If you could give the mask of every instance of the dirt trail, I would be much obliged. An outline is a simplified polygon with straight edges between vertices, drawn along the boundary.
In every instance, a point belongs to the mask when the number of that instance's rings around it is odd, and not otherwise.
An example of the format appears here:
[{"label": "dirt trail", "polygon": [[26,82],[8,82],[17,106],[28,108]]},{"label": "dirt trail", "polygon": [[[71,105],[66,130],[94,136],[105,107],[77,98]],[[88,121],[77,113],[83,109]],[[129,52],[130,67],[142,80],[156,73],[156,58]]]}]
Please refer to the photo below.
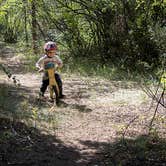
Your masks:
[{"label": "dirt trail", "polygon": [[[148,98],[140,88],[133,82],[128,83],[119,81],[110,81],[97,78],[90,78],[73,75],[67,75],[62,73],[62,76],[64,88],[64,94],[68,97],[61,102],[63,102],[62,106],[56,107],[54,111],[58,114],[58,125],[54,134],[56,138],[62,142],[65,147],[71,147],[77,151],[77,153],[72,150],[62,150],[61,155],[60,165],[79,165],[77,166],[86,165],[101,166],[108,165],[102,159],[105,154],[107,148],[110,148],[113,143],[117,141],[118,138],[121,138],[125,128],[128,126],[128,129],[125,135],[125,138],[138,138],[136,137],[147,133],[147,126],[153,114],[153,111],[149,112]],[[20,70],[22,65],[19,58],[10,53],[4,53],[0,60],[8,65],[11,70],[20,81],[21,85],[25,89],[29,89],[25,93],[30,95],[36,97],[38,92],[41,80],[41,75],[37,73],[25,73],[24,70]],[[4,75],[1,74],[1,83],[6,79]],[[78,160],[74,163],[70,162],[76,158]],[[162,108],[160,112],[163,112]],[[43,163],[38,165],[44,165]],[[130,126],[130,122],[132,122]]]}]

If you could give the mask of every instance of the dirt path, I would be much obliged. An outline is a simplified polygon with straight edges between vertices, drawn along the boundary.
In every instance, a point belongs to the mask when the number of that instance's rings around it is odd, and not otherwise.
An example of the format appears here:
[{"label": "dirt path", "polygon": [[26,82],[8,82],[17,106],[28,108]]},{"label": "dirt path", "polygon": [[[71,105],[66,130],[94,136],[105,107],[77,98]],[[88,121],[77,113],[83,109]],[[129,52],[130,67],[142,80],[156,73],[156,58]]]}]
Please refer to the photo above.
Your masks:
[{"label": "dirt path", "polygon": [[[43,163],[42,156],[37,156],[36,160],[41,160],[41,162],[29,165],[48,165],[54,166],[54,164],[61,165],[95,166],[104,166],[113,164],[113,159],[107,163],[107,157],[106,152],[110,150],[117,141],[122,137],[126,127],[125,139],[137,139],[139,136],[147,134],[147,126],[154,112],[149,110],[148,98],[144,92],[133,82],[110,81],[97,78],[90,78],[74,75],[70,75],[62,74],[62,76],[64,87],[64,92],[67,98],[62,101],[62,106],[53,108],[56,115],[57,121],[55,130],[50,130],[51,139],[58,139],[51,142],[47,141],[47,144],[52,144],[45,147],[39,144],[38,146],[45,148],[45,152],[49,157],[51,153],[51,146],[63,145],[63,147],[58,146],[58,150],[54,151],[59,158],[54,161],[51,159],[46,160],[47,164]],[[36,97],[40,84],[41,78],[40,74],[34,73],[25,73],[24,70],[20,70],[20,66],[24,66],[20,62],[19,58],[10,53],[6,53],[6,56],[1,56],[1,62],[6,63],[20,81],[23,93],[30,96]],[[155,125],[160,126],[159,130],[162,134],[164,129],[164,124],[158,121]],[[40,125],[38,124],[39,129],[42,134],[42,129],[47,128],[44,124]],[[159,118],[164,118],[164,111],[161,107]],[[6,79],[5,77],[1,72],[1,83]],[[50,110],[47,108],[41,108],[40,112]],[[24,91],[25,88],[28,91]],[[33,154],[29,155],[33,157]],[[42,152],[41,148],[39,151]],[[48,160],[50,161],[49,165]]]}]

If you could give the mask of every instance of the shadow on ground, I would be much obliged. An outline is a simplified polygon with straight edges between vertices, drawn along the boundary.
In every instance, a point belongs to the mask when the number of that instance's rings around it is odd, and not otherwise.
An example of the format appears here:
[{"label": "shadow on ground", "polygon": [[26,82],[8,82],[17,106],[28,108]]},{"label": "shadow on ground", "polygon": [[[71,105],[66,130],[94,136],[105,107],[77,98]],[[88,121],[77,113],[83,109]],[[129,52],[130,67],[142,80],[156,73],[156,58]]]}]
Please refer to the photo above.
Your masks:
[{"label": "shadow on ground", "polygon": [[11,114],[17,118],[17,115],[19,115],[21,111],[22,113],[29,107],[29,103],[34,104],[35,100],[34,96],[31,95],[32,91],[28,88],[23,86],[19,87],[16,87],[14,84],[0,83],[0,113],[3,114],[7,114],[5,115]]},{"label": "shadow on ground", "polygon": [[59,106],[60,107],[62,108],[69,107],[72,109],[75,109],[79,111],[79,112],[86,113],[93,111],[93,110],[89,108],[85,105],[75,104],[68,104],[68,103],[64,101],[60,101]]},{"label": "shadow on ground", "polygon": [[[34,107],[39,105],[32,94],[31,90],[24,87],[17,87],[9,85],[4,84],[0,84],[0,114],[7,112],[7,116],[10,112],[12,118],[2,118],[1,114],[0,116],[0,166],[5,166],[9,165],[16,166],[145,166],[165,166],[166,160],[166,140],[160,138],[155,135],[152,137],[144,136],[140,136],[134,139],[117,140],[113,142],[98,142],[86,140],[86,141],[79,140],[80,144],[81,144],[85,147],[85,151],[80,150],[75,147],[77,146],[71,146],[67,145],[58,138],[56,136],[56,131],[54,135],[44,134],[44,131],[41,131],[35,128],[30,127],[24,123],[19,121],[17,117],[23,110],[27,110],[27,104],[31,103]],[[68,104],[64,102],[61,106],[64,107],[73,107],[82,112],[90,112],[91,110],[87,109],[83,104],[83,106],[75,104]],[[23,115],[25,122],[29,119],[30,115],[28,114],[25,118],[25,111]],[[91,152],[92,148],[95,151]]]},{"label": "shadow on ground", "polygon": [[166,151],[165,149],[166,141],[158,138],[152,138],[145,136],[140,136],[134,140],[126,139],[122,141],[116,141],[112,143],[108,143],[88,141],[80,141],[80,143],[88,148],[96,151],[96,153],[83,153],[74,147],[65,145],[61,140],[51,135],[47,135],[36,129],[31,127],[26,126],[24,123],[17,121],[12,121],[6,118],[0,118],[0,165],[3,166],[12,165],[19,166],[84,166],[119,166],[117,165],[126,166],[140,166],[144,165],[149,166],[151,165],[156,166],[164,166],[166,162]]},{"label": "shadow on ground", "polygon": [[[35,96],[33,90],[24,86],[16,87],[14,84],[0,83],[0,114],[11,115],[15,118],[17,119],[24,118],[24,119],[29,118],[29,115],[31,111],[33,108],[37,108],[39,110],[44,108],[49,110],[53,105],[53,103],[46,102],[44,101],[40,101],[38,98],[38,92],[35,93]],[[64,101],[61,101],[59,107],[60,108],[65,108],[70,107],[68,108],[79,110],[77,111],[87,113],[93,111],[90,109],[86,107],[88,106],[75,103],[76,104],[70,104]],[[23,116],[25,117],[20,117]]]},{"label": "shadow on ground", "polygon": [[103,156],[102,161],[99,162],[99,166],[101,165],[104,166],[152,166],[165,166],[166,162],[166,140],[158,137],[144,135],[140,135],[135,139],[130,139],[118,140],[112,143],[104,143],[88,141],[81,141],[82,144],[87,146],[98,150],[98,152],[103,152]]},{"label": "shadow on ground", "polygon": [[15,122],[11,121],[8,119],[2,119],[1,117],[0,122],[0,165],[5,166],[5,165],[9,165],[36,166],[56,166],[54,165],[60,166],[64,166],[69,165],[74,166],[79,164],[77,163],[81,163],[78,165],[82,165],[81,161],[78,160],[82,159],[80,153],[73,147],[68,147],[64,145],[61,141],[54,136],[47,135],[43,134],[38,130],[34,128],[30,128],[24,124],[20,122]]}]

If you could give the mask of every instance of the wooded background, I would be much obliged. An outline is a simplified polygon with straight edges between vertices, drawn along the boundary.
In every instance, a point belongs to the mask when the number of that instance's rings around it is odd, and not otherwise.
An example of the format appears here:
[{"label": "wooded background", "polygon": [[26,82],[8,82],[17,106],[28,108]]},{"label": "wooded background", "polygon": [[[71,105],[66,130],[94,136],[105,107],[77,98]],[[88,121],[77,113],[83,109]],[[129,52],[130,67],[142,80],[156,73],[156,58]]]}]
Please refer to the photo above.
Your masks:
[{"label": "wooded background", "polygon": [[162,64],[166,49],[166,0],[0,0],[0,39],[9,43],[14,43],[21,42],[32,48],[35,54],[40,54],[43,43],[47,41],[52,40],[58,43],[60,49],[67,52],[66,58],[76,58],[80,57],[91,62],[96,62],[100,65],[106,65],[113,64],[121,68],[135,70],[141,70],[145,67],[150,69],[154,69]]},{"label": "wooded background", "polygon": [[[131,165],[140,166],[164,166],[166,162],[166,119],[166,69],[166,0],[0,0],[0,165],[23,165],[40,166],[45,165],[56,166],[80,166],[85,165],[92,166],[96,165],[105,166],[115,165],[120,166],[127,166]],[[43,47],[44,43],[51,40],[58,44],[58,52],[64,63],[63,68],[59,72],[62,77],[64,93],[67,97],[61,101],[59,106],[49,100],[48,90],[43,101],[39,96],[39,89],[41,81],[41,73],[38,73],[35,67],[35,63],[44,52]]]}]

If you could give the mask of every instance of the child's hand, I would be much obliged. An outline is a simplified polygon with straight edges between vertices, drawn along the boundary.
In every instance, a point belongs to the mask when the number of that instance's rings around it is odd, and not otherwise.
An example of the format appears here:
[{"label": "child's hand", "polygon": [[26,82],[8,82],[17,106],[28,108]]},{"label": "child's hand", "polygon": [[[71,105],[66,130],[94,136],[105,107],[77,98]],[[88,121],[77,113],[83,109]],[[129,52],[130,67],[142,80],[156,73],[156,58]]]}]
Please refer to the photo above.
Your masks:
[{"label": "child's hand", "polygon": [[43,67],[42,69],[41,67],[38,71],[39,73],[44,71]]},{"label": "child's hand", "polygon": [[64,65],[62,63],[57,63],[58,67],[60,68]]}]

